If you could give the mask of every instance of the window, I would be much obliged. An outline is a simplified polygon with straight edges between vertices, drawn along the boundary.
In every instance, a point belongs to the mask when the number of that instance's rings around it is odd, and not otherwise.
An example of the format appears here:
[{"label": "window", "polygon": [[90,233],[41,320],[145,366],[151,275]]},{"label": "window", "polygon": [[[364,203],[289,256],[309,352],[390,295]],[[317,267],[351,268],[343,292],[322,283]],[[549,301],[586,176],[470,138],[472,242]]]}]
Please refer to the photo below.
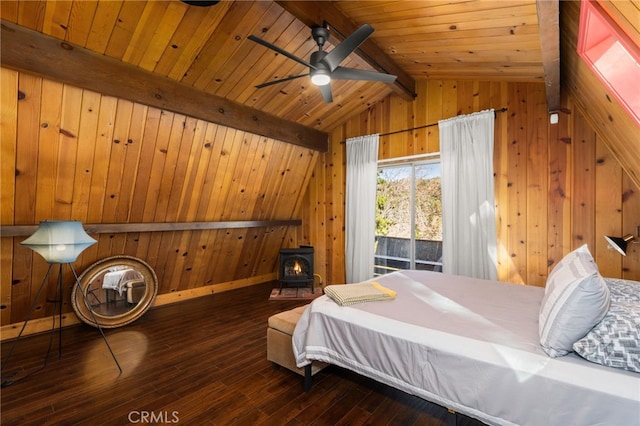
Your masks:
[{"label": "window", "polygon": [[378,169],[376,223],[375,275],[381,275],[401,269],[441,270],[442,238],[442,212],[440,179],[441,173],[439,160],[433,160],[380,166]]},{"label": "window", "polygon": [[626,36],[604,10],[596,2],[582,0],[577,51],[580,56],[618,100],[623,107],[639,126],[640,124],[640,91],[636,88],[640,77],[640,50],[637,45]]}]

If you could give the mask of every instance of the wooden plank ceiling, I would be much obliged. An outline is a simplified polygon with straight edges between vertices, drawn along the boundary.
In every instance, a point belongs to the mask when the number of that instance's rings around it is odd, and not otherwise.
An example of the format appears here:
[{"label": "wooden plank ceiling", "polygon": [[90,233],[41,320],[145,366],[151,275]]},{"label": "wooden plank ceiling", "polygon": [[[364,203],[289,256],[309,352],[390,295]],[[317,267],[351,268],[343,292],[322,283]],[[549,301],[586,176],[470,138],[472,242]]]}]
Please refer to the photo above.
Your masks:
[{"label": "wooden plank ceiling", "polygon": [[[191,6],[181,1],[97,1],[83,0],[65,1],[3,0],[1,4],[2,19],[136,67],[225,100],[311,128],[326,132],[394,92],[409,99],[413,96],[416,79],[430,79],[545,82],[545,65],[549,99],[559,92],[557,73],[559,52],[557,19],[538,19],[539,11],[535,0],[495,1],[444,0],[416,1],[351,1],[317,2],[222,1],[210,7]],[[376,30],[357,53],[349,56],[341,65],[363,69],[380,70],[398,75],[398,81],[393,84],[352,81],[332,81],[334,102],[327,105],[307,77],[259,89],[254,88],[257,84],[308,72],[304,66],[247,39],[252,33],[306,60],[318,48],[310,35],[310,27],[325,22],[333,32],[324,50],[330,51],[341,39],[336,33],[347,35],[364,23],[371,24]],[[544,1],[540,4],[552,4],[551,17],[557,10],[557,1]]]}]

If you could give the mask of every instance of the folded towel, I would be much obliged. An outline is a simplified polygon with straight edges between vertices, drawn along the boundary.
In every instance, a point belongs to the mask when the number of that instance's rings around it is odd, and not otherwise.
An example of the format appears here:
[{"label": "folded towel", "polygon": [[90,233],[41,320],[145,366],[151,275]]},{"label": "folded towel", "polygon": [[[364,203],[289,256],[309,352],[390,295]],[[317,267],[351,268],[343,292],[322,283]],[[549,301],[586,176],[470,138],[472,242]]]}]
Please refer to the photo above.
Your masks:
[{"label": "folded towel", "polygon": [[324,292],[332,299],[341,306],[346,306],[365,302],[391,300],[396,297],[396,292],[384,287],[377,282],[360,283],[343,285],[330,285],[325,287]]}]

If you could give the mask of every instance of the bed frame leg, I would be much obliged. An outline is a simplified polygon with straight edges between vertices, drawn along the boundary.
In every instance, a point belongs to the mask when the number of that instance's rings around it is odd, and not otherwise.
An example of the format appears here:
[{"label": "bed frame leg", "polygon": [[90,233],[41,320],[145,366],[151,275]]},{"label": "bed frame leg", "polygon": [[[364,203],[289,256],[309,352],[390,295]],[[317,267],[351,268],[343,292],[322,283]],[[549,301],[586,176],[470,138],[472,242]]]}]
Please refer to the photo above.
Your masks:
[{"label": "bed frame leg", "polygon": [[304,367],[304,391],[308,393],[311,389],[312,385],[312,366],[313,365],[309,364]]},{"label": "bed frame leg", "polygon": [[446,410],[448,411],[446,419],[446,425],[449,426],[456,426],[457,424],[457,414],[454,410],[450,409]]}]

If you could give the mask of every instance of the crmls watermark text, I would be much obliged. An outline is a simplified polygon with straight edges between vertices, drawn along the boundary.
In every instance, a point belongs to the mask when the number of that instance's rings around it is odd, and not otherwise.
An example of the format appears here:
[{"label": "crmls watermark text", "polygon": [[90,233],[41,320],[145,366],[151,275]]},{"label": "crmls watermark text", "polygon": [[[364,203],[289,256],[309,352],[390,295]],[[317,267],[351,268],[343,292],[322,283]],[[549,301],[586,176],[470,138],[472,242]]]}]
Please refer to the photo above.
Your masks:
[{"label": "crmls watermark text", "polygon": [[156,424],[165,423],[170,424],[179,422],[179,411],[174,411],[170,412],[166,411],[155,412],[153,411],[131,411],[128,415],[128,419],[130,423],[151,424]]}]

